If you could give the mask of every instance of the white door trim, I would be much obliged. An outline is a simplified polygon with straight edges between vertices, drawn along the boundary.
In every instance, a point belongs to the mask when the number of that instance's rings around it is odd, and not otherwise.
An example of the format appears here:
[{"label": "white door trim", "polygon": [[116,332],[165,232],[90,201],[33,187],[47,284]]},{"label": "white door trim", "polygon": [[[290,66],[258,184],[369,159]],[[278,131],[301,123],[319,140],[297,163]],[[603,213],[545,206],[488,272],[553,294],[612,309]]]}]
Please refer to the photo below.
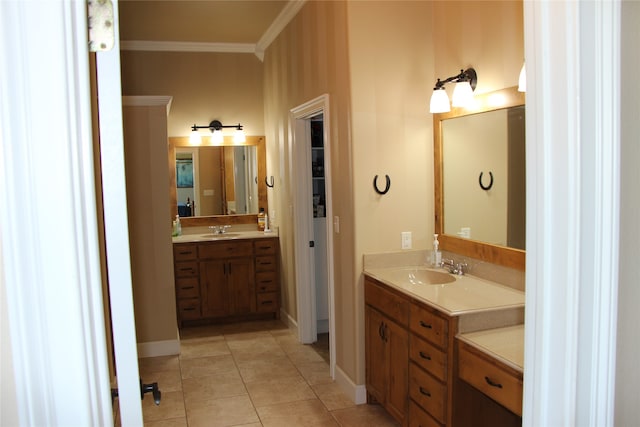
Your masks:
[{"label": "white door trim", "polygon": [[335,375],[335,311],[334,288],[333,237],[333,217],[331,185],[331,152],[329,95],[325,94],[292,109],[290,113],[290,151],[293,162],[291,176],[295,178],[293,191],[295,249],[296,253],[297,317],[299,340],[304,343],[314,342],[317,338],[316,307],[315,289],[312,285],[314,276],[313,265],[313,252],[307,244],[311,239],[310,233],[313,229],[312,218],[313,217],[310,191],[311,187],[311,175],[307,166],[310,160],[310,145],[309,118],[323,112],[324,159],[327,227],[326,226],[328,296],[329,310],[330,375],[333,379]]},{"label": "white door trim", "polygon": [[619,164],[620,2],[530,2],[524,2],[527,87],[527,245],[524,397],[523,426],[558,425],[613,426],[616,340],[619,222]]},{"label": "white door trim", "polygon": [[6,402],[15,402],[15,407],[10,409],[20,425],[112,425],[112,412],[103,309],[92,143],[86,2],[69,1],[0,1],[0,76],[0,203],[1,285],[6,297],[6,315],[10,339],[3,342],[3,359],[10,358],[13,370],[13,384],[3,383],[2,411]]}]

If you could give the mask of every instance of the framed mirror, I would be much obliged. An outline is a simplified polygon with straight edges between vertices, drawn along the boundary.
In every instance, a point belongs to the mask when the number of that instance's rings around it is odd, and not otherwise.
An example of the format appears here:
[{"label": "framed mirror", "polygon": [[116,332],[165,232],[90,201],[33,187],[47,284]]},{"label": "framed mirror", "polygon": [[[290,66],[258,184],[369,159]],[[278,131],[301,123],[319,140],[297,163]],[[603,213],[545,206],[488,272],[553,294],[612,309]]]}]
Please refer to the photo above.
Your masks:
[{"label": "framed mirror", "polygon": [[193,146],[188,137],[169,137],[169,162],[170,178],[169,189],[172,220],[179,213],[183,225],[188,226],[257,223],[257,214],[261,208],[268,212],[266,188],[266,155],[265,138],[261,136],[247,136],[245,143],[237,144],[226,138],[222,144],[213,146],[207,138],[203,138],[201,145]]},{"label": "framed mirror", "polygon": [[434,143],[435,233],[439,234],[440,249],[524,271],[525,267],[525,166],[524,115],[525,95],[514,87],[475,96],[473,105],[465,108],[453,108],[447,113],[434,114]]}]

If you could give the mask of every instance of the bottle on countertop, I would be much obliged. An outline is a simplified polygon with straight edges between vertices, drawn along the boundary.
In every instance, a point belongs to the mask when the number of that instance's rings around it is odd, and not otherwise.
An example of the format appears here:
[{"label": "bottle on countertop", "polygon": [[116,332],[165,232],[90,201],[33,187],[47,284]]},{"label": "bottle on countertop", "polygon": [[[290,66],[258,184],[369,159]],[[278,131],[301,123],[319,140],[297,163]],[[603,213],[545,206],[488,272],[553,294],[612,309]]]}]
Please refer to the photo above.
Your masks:
[{"label": "bottle on countertop", "polygon": [[431,256],[431,262],[432,266],[437,267],[441,265],[442,260],[442,256],[440,250],[439,252],[439,247],[438,234],[434,234],[433,246],[433,250]]},{"label": "bottle on countertop", "polygon": [[258,229],[259,231],[263,231],[265,230],[266,220],[265,215],[264,208],[260,208],[259,211],[257,218],[258,225]]},{"label": "bottle on countertop", "polygon": [[181,226],[180,219],[179,215],[176,215],[176,218],[174,222],[173,220],[173,231],[172,235],[175,236],[173,237],[182,235],[182,230]]}]

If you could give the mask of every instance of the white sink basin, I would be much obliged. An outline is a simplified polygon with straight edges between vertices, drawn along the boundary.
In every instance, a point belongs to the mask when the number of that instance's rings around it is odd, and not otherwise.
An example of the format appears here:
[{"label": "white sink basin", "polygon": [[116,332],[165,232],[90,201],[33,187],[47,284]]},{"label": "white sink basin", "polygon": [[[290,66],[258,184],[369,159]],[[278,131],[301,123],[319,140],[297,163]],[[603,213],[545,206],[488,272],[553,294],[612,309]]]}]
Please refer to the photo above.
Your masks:
[{"label": "white sink basin", "polygon": [[220,234],[208,233],[210,234],[205,234],[201,235],[202,238],[213,239],[217,240],[218,239],[229,239],[234,238],[240,236],[240,233],[224,233]]},{"label": "white sink basin", "polygon": [[446,272],[445,272],[424,268],[401,268],[397,269],[391,269],[385,274],[386,278],[392,281],[402,283],[410,283],[416,285],[441,285],[456,282],[456,277]]}]

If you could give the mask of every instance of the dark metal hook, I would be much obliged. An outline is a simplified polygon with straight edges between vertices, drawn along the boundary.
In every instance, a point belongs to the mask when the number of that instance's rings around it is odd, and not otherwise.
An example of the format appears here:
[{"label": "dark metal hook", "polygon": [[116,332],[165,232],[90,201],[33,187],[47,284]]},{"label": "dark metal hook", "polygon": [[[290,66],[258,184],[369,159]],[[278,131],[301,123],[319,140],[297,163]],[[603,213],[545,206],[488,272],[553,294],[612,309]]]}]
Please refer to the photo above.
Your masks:
[{"label": "dark metal hook", "polygon": [[383,195],[387,193],[389,191],[391,183],[389,175],[385,175],[386,179],[386,186],[384,190],[380,190],[377,185],[377,181],[378,175],[375,175],[373,182],[373,185],[375,190],[378,194]]},{"label": "dark metal hook", "polygon": [[271,176],[270,183],[267,177],[265,177],[265,183],[267,187],[272,188],[274,187],[274,178],[275,177]]},{"label": "dark metal hook", "polygon": [[490,181],[488,185],[487,186],[483,185],[482,179],[483,175],[483,172],[480,173],[479,178],[479,184],[482,189],[486,191],[490,190],[492,188],[494,180],[492,172],[490,171],[489,173],[490,177]]}]

